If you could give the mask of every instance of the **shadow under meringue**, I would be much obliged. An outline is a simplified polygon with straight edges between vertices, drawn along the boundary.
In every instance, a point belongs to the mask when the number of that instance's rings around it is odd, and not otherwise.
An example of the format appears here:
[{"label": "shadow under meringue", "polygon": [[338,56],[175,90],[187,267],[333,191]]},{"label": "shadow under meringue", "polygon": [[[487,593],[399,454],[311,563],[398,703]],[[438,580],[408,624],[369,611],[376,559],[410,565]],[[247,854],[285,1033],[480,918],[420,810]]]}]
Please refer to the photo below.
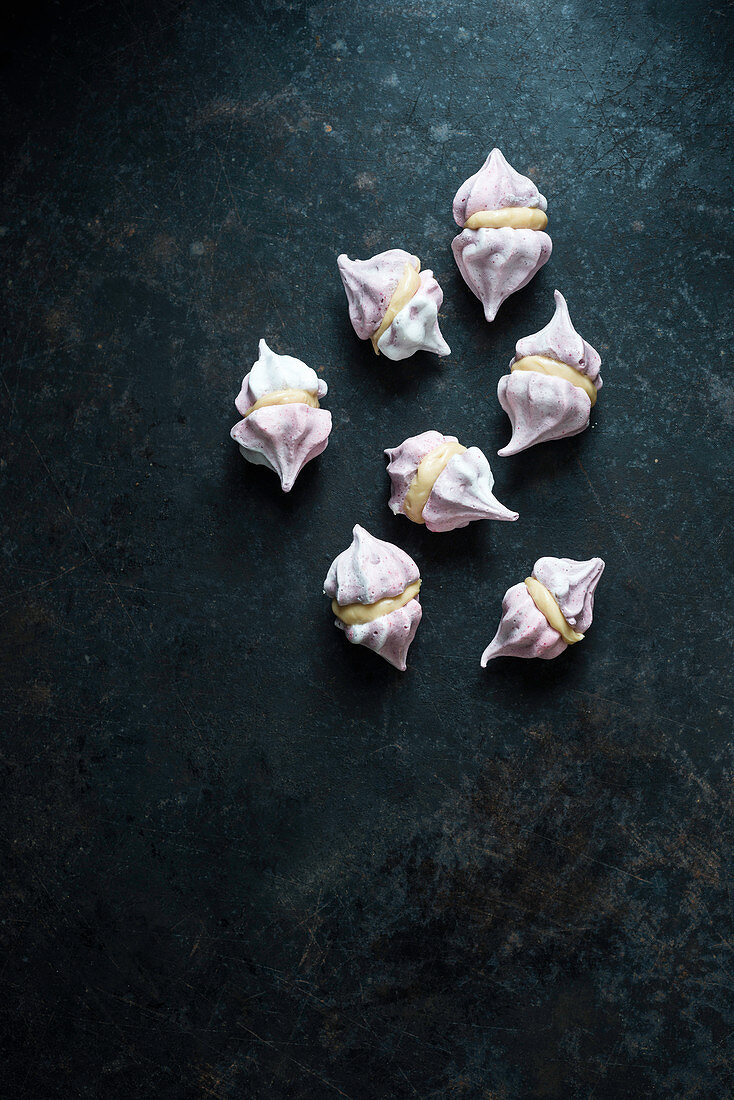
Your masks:
[{"label": "shadow under meringue", "polygon": [[490,636],[478,655],[477,664],[478,683],[483,684],[497,702],[505,703],[509,706],[516,705],[518,697],[522,697],[525,719],[529,717],[534,705],[553,697],[559,691],[567,692],[569,682],[580,676],[579,661],[585,664],[583,653],[576,647],[571,647],[551,660],[536,658],[498,657],[490,661],[485,669],[480,666],[479,659],[491,640]]},{"label": "shadow under meringue", "polygon": [[466,527],[443,533],[431,532],[426,526],[413,523],[402,516],[393,516],[394,524],[391,539],[413,556],[420,566],[437,570],[443,565],[451,562],[452,570],[488,551],[487,531],[480,528],[490,526],[492,521],[478,521],[471,523]]},{"label": "shadow under meringue", "polygon": [[545,312],[552,311],[553,286],[544,275],[547,264],[527,284],[512,294],[502,302],[493,321],[489,322],[485,318],[483,305],[464,281],[459,271],[455,270],[451,285],[454,297],[453,304],[459,313],[458,320],[461,325],[470,324],[475,317],[479,329],[491,337],[493,353],[499,347],[507,348],[507,362],[513,356],[517,330],[521,329],[521,336],[538,330],[537,317],[543,312],[544,304],[549,299],[550,303]]},{"label": "shadow under meringue", "polygon": [[[540,482],[548,481],[561,476],[568,468],[577,464],[582,458],[588,442],[588,428],[581,433],[562,439],[539,443],[515,455],[507,456],[494,455],[493,468],[496,476],[501,471],[503,490],[511,499],[511,494],[522,488],[532,487]],[[507,418],[505,417],[507,428],[511,431]]]},{"label": "shadow under meringue", "polygon": [[232,441],[225,463],[225,479],[223,489],[225,493],[225,510],[238,514],[254,509],[275,511],[281,516],[287,516],[301,509],[313,506],[319,490],[321,455],[310,461],[303,467],[290,491],[286,493],[282,490],[278,476],[272,469],[263,465],[257,465],[245,460],[239,452],[237,445]]},{"label": "shadow under meringue", "polygon": [[351,362],[359,369],[367,373],[381,385],[388,393],[409,395],[411,389],[417,390],[423,376],[440,374],[444,363],[451,360],[452,356],[440,357],[432,353],[422,351],[402,360],[392,360],[384,354],[376,355],[369,340],[359,340],[347,319],[343,327],[343,339],[348,343]]}]

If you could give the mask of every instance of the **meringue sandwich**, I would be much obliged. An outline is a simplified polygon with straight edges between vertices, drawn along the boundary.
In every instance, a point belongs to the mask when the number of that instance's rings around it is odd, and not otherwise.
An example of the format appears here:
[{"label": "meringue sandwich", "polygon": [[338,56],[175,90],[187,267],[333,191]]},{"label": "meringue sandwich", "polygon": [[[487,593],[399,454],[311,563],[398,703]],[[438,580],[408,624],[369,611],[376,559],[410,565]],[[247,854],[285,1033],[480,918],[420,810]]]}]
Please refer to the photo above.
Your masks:
[{"label": "meringue sandwich", "polygon": [[352,260],[345,254],[339,255],[337,262],[347,298],[351,323],[358,337],[371,342],[376,354],[383,354],[393,361],[405,359],[418,351],[432,352],[440,356],[450,355],[450,349],[439,330],[438,313],[443,301],[443,293],[431,270],[421,271],[420,259],[400,249],[391,249],[366,260]]},{"label": "meringue sandwich", "polygon": [[393,544],[377,539],[359,525],[354,525],[352,544],[333,561],[324,583],[324,593],[331,598],[336,627],[343,631],[349,642],[371,649],[400,671],[405,671],[407,653],[422,616],[422,609],[418,599],[421,582],[418,566],[409,555]]},{"label": "meringue sandwich", "polygon": [[431,532],[445,532],[464,527],[473,521],[483,519],[516,521],[519,514],[506,508],[493,495],[494,478],[486,456],[476,447],[466,448],[453,436],[446,436],[436,431],[427,431],[406,440],[397,447],[384,450],[389,462],[387,469],[393,487],[388,506],[394,514],[405,514],[413,523],[424,524]]},{"label": "meringue sandwich", "polygon": [[516,345],[516,353],[509,365],[510,373],[502,376],[498,384],[498,400],[512,423],[512,437],[509,443],[497,452],[501,456],[513,455],[541,442],[573,436],[585,430],[589,423],[591,412],[603,383],[600,374],[601,359],[597,351],[580,336],[572,324],[566,301],[557,289],[554,293],[555,313],[550,322],[538,332],[519,340]]},{"label": "meringue sandwich", "polygon": [[456,263],[465,282],[483,305],[486,321],[493,321],[502,302],[510,295],[525,286],[548,260],[552,250],[551,238],[545,231],[547,224],[547,201],[532,181],[512,168],[499,149],[494,148],[481,168],[461,185],[453,201],[453,216],[462,231],[451,243]]},{"label": "meringue sandwich", "polygon": [[265,465],[277,474],[284,492],[289,492],[304,465],[326,449],[332,426],[331,412],[320,408],[320,399],[327,394],[328,384],[317,376],[314,370],[297,358],[272,352],[264,340],[260,340],[258,359],[244,379],[235,404],[243,419],[232,427],[230,434],[246,460],[257,465]]},{"label": "meringue sandwich", "polygon": [[490,660],[502,656],[528,658],[553,659],[569,647],[582,640],[592,621],[595,589],[605,567],[604,561],[599,557],[581,561],[565,558],[545,557],[536,561],[530,577],[506,591],[502,604],[502,616],[495,637],[482,655],[481,664],[485,668]]}]

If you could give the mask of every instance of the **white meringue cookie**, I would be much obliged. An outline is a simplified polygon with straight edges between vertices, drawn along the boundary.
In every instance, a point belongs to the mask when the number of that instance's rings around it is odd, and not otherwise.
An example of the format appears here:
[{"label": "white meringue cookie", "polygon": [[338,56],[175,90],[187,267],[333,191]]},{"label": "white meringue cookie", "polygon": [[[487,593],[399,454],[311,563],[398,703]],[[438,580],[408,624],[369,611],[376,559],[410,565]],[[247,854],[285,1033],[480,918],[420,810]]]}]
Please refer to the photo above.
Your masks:
[{"label": "white meringue cookie", "polygon": [[420,286],[413,297],[397,314],[377,343],[378,349],[390,359],[396,361],[408,358],[420,350],[447,357],[451,351],[439,330],[438,313],[443,301],[443,292],[429,269],[420,273]]},{"label": "white meringue cookie", "polygon": [[243,380],[240,392],[235,400],[235,405],[242,416],[246,415],[251,406],[268,393],[293,389],[309,392],[320,398],[326,395],[328,391],[327,383],[318,377],[315,371],[300,360],[289,355],[281,355],[271,350],[264,339],[259,340],[259,357]]},{"label": "white meringue cookie", "polygon": [[482,303],[486,321],[493,321],[501,305],[507,297],[524,287],[548,260],[552,251],[552,240],[546,232],[505,227],[496,229],[482,228],[476,230],[464,229],[452,242],[452,249],[457,266],[468,287]]},{"label": "white meringue cookie", "polygon": [[552,249],[551,237],[545,232],[547,201],[532,181],[511,167],[496,147],[477,173],[464,182],[458,190],[453,203],[453,217],[462,230],[451,244],[456,263],[466,283],[483,304],[486,321],[492,322],[503,301],[510,295],[525,286],[550,257]]}]

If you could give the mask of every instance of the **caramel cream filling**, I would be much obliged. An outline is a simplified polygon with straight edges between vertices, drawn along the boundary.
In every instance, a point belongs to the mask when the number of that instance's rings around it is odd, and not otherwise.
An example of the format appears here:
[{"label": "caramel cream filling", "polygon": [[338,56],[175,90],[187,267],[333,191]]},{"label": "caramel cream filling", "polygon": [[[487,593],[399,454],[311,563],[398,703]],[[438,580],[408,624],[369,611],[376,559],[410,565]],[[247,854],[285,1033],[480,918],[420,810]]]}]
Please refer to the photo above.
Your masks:
[{"label": "caramel cream filling", "polygon": [[575,631],[566,620],[557,601],[549,589],[532,576],[525,579],[525,584],[536,607],[544,616],[551,627],[557,631],[569,646],[583,639],[584,635]]},{"label": "caramel cream filling", "polygon": [[465,453],[467,449],[456,441],[448,441],[428,453],[422,460],[410,485],[403,504],[403,513],[416,524],[424,524],[422,513],[432,489],[436,481],[454,455]]},{"label": "caramel cream filling", "polygon": [[422,580],[418,579],[407,587],[402,594],[394,597],[385,597],[371,604],[363,604],[358,602],[346,605],[340,605],[336,599],[332,600],[332,611],[339,619],[347,625],[358,625],[365,624],[390,613],[402,607],[418,595]]},{"label": "caramel cream filling", "polygon": [[390,299],[386,313],[380,325],[370,338],[375,352],[379,355],[377,344],[382,335],[390,326],[400,310],[413,298],[420,286],[420,280],[419,276],[420,266],[420,261],[417,269],[408,263],[405,264],[402,275]]},{"label": "caramel cream filling", "polygon": [[294,389],[286,389],[267,393],[260,398],[246,411],[245,418],[262,407],[283,405],[293,403],[302,403],[314,408],[320,407],[317,395],[309,391]]},{"label": "caramel cream filling", "polygon": [[531,355],[522,358],[511,365],[511,371],[519,370],[528,371],[559,377],[584,390],[589,398],[593,407],[597,401],[597,389],[591,379],[580,371],[566,363],[541,355]]},{"label": "caramel cream filling", "polygon": [[508,227],[519,229],[544,230],[548,223],[547,215],[542,211],[536,208],[516,207],[509,207],[504,209],[489,211],[480,211],[473,214],[465,223],[465,228],[471,229]]}]

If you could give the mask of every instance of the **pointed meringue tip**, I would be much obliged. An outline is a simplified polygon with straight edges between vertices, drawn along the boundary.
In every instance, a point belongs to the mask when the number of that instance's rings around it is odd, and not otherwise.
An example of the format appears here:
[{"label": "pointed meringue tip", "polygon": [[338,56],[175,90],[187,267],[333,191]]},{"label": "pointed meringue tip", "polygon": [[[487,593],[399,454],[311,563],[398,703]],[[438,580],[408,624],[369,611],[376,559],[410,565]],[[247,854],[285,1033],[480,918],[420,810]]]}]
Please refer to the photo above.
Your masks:
[{"label": "pointed meringue tip", "polygon": [[494,517],[496,520],[509,522],[513,522],[519,520],[519,513],[510,510],[503,506],[502,506],[502,512]]},{"label": "pointed meringue tip", "polygon": [[488,662],[501,654],[495,646],[493,641],[485,650],[482,655],[480,661],[481,668],[486,668]]},{"label": "pointed meringue tip", "polygon": [[343,253],[337,257],[337,266],[340,274],[343,280],[353,273],[355,261],[351,260],[347,254]]},{"label": "pointed meringue tip", "polygon": [[490,323],[494,321],[498,311],[500,303],[497,305],[485,305],[484,310],[484,314],[486,321]]},{"label": "pointed meringue tip", "polygon": [[556,314],[560,313],[569,324],[573,327],[570,318],[567,302],[564,296],[559,290],[555,289],[554,294],[555,310]]},{"label": "pointed meringue tip", "polygon": [[281,483],[281,488],[284,493],[289,493],[292,489],[299,474],[304,467],[300,467],[294,470],[288,469],[278,476]]},{"label": "pointed meringue tip", "polygon": [[498,456],[503,457],[509,457],[519,453],[525,448],[513,446],[512,440],[506,445],[497,451]]}]

